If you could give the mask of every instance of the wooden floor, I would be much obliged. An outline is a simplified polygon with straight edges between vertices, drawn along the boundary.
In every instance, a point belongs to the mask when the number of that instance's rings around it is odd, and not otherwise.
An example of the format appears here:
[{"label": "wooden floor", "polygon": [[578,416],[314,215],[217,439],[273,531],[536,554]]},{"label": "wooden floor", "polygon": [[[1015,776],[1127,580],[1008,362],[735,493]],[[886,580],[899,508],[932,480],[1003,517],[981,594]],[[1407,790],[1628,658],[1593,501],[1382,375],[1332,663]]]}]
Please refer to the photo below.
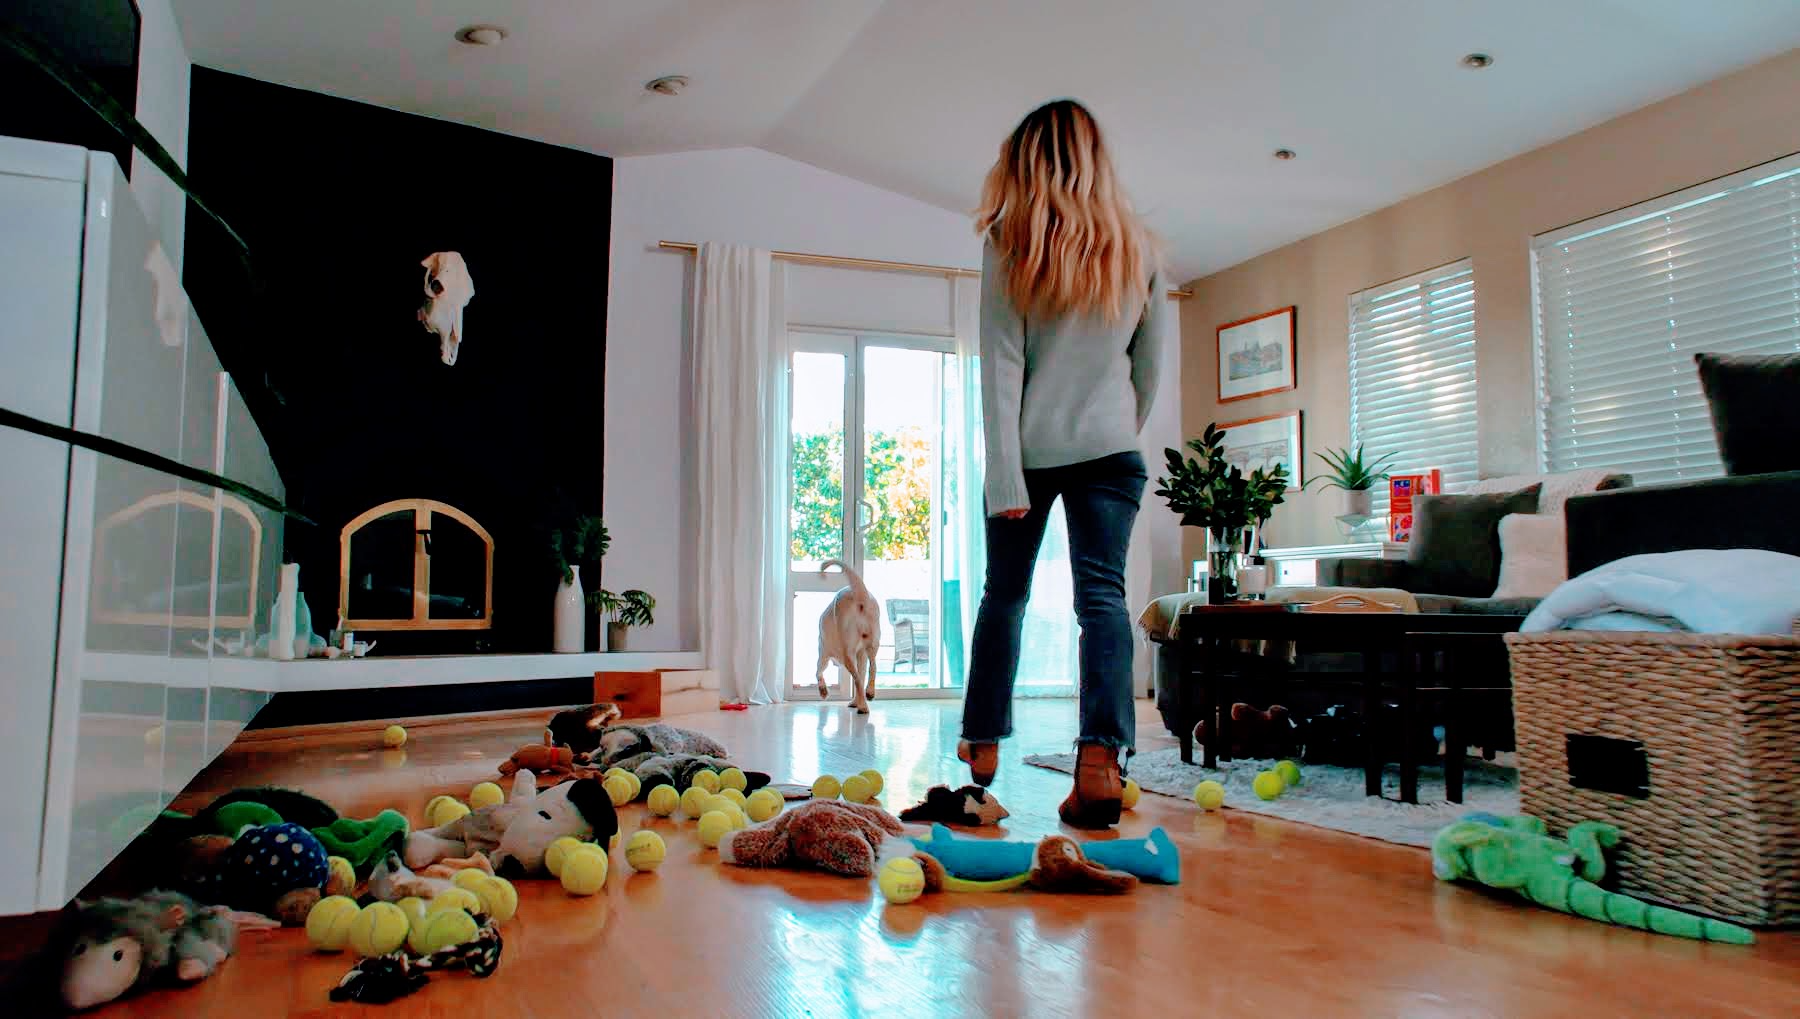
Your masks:
[{"label": "wooden floor", "polygon": [[[96,1014],[111,1019],[129,1016],[237,1017],[369,1015],[416,1017],[960,1016],[1623,1016],[1800,1015],[1800,935],[1772,935],[1751,949],[1701,944],[1602,926],[1435,882],[1424,852],[1232,811],[1206,815],[1189,802],[1149,794],[1120,827],[1130,837],[1164,825],[1182,848],[1184,882],[1178,887],[1143,886],[1124,898],[1093,898],[1022,893],[930,897],[914,906],[887,906],[870,882],[799,872],[756,872],[723,866],[694,840],[693,825],[626,811],[624,831],[651,825],[669,839],[669,862],[655,875],[631,875],[619,852],[603,895],[570,899],[555,882],[522,882],[520,915],[505,928],[505,957],[492,979],[441,975],[419,994],[381,1009],[332,1005],[326,996],[351,960],[309,952],[300,931],[249,936],[239,956],[198,988],[144,995]],[[237,784],[276,783],[302,787],[356,817],[393,805],[417,820],[427,798],[493,777],[495,761],[540,731],[530,718],[416,727],[405,751],[381,751],[366,732],[313,733],[301,739],[241,742],[195,782],[178,806],[193,807]],[[743,763],[795,781],[880,767],[891,810],[914,803],[930,785],[967,780],[953,757],[959,704],[878,700],[870,717],[815,703],[681,719],[722,738]],[[1071,701],[1021,701],[995,791],[1012,813],[1008,833],[1026,839],[1056,830],[1055,810],[1069,779],[1020,764],[1020,754],[1067,749],[1075,714]],[[1168,742],[1152,709],[1140,710],[1144,747]]]}]

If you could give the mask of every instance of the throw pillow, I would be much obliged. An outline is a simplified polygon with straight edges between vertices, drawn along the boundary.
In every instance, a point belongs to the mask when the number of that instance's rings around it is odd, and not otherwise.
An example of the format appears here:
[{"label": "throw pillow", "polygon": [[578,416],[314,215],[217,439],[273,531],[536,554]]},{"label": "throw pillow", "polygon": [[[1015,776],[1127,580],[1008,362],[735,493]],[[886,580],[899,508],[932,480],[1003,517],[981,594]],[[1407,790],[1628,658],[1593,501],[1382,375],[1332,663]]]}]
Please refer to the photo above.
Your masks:
[{"label": "throw pillow", "polygon": [[1538,514],[1512,514],[1501,518],[1498,531],[1502,554],[1498,586],[1492,595],[1496,598],[1544,598],[1567,579],[1566,525],[1562,515]]},{"label": "throw pillow", "polygon": [[1707,400],[1720,452],[1728,474],[1734,476],[1800,469],[1800,354],[1761,356],[1733,356],[1701,353],[1694,356]]},{"label": "throw pillow", "polygon": [[1489,597],[1498,585],[1502,552],[1498,530],[1501,519],[1510,514],[1535,514],[1541,486],[1534,485],[1515,492],[1477,495],[1428,495],[1415,499],[1414,528],[1408,559],[1415,579],[1412,585],[1416,592],[1463,597]]}]

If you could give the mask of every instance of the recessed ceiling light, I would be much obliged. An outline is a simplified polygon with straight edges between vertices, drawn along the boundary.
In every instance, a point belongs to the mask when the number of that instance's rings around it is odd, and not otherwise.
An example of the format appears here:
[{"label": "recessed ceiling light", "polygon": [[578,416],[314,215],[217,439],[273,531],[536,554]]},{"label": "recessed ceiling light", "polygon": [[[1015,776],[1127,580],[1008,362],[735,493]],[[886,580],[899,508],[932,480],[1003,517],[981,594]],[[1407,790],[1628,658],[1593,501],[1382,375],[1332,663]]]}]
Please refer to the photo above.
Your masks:
[{"label": "recessed ceiling light", "polygon": [[493,46],[498,44],[506,38],[507,34],[504,30],[496,26],[486,25],[476,25],[466,27],[458,31],[455,36],[458,41],[472,46]]},{"label": "recessed ceiling light", "polygon": [[678,95],[688,84],[688,79],[681,75],[666,75],[646,82],[644,87],[646,91],[657,94],[671,96]]},{"label": "recessed ceiling light", "polygon": [[1273,154],[1274,158],[1285,161],[1292,160],[1297,157],[1297,153],[1293,150],[1286,148],[1279,148]]},{"label": "recessed ceiling light", "polygon": [[1494,64],[1495,59],[1492,55],[1482,52],[1473,52],[1462,57],[1460,62],[1465,68],[1477,70],[1488,68]]}]

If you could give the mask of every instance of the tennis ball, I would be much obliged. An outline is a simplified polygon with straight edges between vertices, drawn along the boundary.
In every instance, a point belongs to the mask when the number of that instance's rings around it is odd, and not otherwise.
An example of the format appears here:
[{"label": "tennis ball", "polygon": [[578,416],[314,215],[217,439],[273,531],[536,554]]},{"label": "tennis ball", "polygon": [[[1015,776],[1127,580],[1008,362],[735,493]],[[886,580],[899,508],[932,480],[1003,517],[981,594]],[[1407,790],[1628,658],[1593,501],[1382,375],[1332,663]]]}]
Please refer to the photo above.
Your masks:
[{"label": "tennis ball", "polygon": [[453,798],[447,797],[437,803],[435,807],[428,816],[433,827],[443,827],[472,812],[468,806]]},{"label": "tennis ball", "polygon": [[328,887],[339,888],[346,890],[354,889],[357,881],[353,865],[345,858],[338,856],[329,856],[328,861],[329,875],[327,883]]},{"label": "tennis ball", "polygon": [[471,789],[468,800],[469,807],[473,810],[479,810],[484,808],[498,805],[504,802],[504,794],[500,786],[492,782],[483,782],[477,784]]},{"label": "tennis ball", "polygon": [[709,798],[702,816],[707,812],[719,812],[725,814],[732,823],[732,829],[747,827],[748,821],[744,811],[722,794]]},{"label": "tennis ball", "polygon": [[615,831],[609,838],[607,849],[609,852],[617,848],[620,842],[621,836],[619,832]]},{"label": "tennis ball", "polygon": [[1267,801],[1275,799],[1285,791],[1286,784],[1277,772],[1270,770],[1258,772],[1252,783],[1252,790],[1258,798]]},{"label": "tennis ball", "polygon": [[727,786],[721,788],[719,795],[735,805],[741,810],[747,808],[748,798],[741,790]]},{"label": "tennis ball", "polygon": [[417,926],[427,914],[428,904],[425,899],[415,896],[408,896],[394,903],[408,918],[409,924]]},{"label": "tennis ball", "polygon": [[652,788],[647,798],[648,808],[652,814],[665,817],[670,816],[678,809],[680,798],[671,785],[660,785]]},{"label": "tennis ball", "polygon": [[837,779],[829,775],[824,775],[815,780],[811,788],[812,798],[829,800],[838,798],[841,788]]},{"label": "tennis ball", "polygon": [[849,776],[843,781],[841,791],[844,800],[851,803],[864,804],[873,796],[873,787],[866,777],[858,774]]},{"label": "tennis ball", "polygon": [[364,957],[384,955],[398,949],[405,941],[411,925],[404,912],[391,903],[377,901],[361,909],[349,924],[348,945],[358,954]]},{"label": "tennis ball", "polygon": [[408,734],[405,728],[397,724],[391,724],[383,731],[383,742],[386,747],[397,748],[404,746],[408,740]]},{"label": "tennis ball", "polygon": [[518,907],[518,894],[516,888],[506,879],[476,871],[482,877],[470,890],[475,892],[481,903],[481,911],[498,924],[504,924],[516,915]]},{"label": "tennis ball", "polygon": [[318,901],[307,914],[305,929],[308,940],[317,950],[334,952],[343,950],[349,939],[351,925],[360,912],[354,900],[346,896],[329,896]]},{"label": "tennis ball", "polygon": [[758,823],[768,820],[782,811],[784,802],[780,794],[768,789],[760,789],[748,796],[746,813],[751,821]]},{"label": "tennis ball", "polygon": [[427,913],[431,914],[453,909],[461,909],[471,913],[480,912],[480,899],[475,893],[465,888],[452,886],[438,893],[428,904]]},{"label": "tennis ball", "polygon": [[1192,796],[1195,802],[1204,809],[1209,811],[1217,809],[1223,804],[1225,797],[1225,790],[1221,783],[1214,780],[1203,780],[1195,786]]},{"label": "tennis ball", "polygon": [[615,776],[604,780],[602,785],[615,807],[623,806],[631,801],[632,795],[631,782],[622,776]]},{"label": "tennis ball", "polygon": [[721,787],[719,775],[710,769],[703,769],[692,775],[691,786],[700,787],[710,794],[716,794]]},{"label": "tennis ball", "polygon": [[480,882],[490,875],[476,867],[469,867],[456,872],[452,879],[452,885],[479,894],[478,887]]},{"label": "tennis ball", "polygon": [[580,896],[594,895],[601,890],[607,878],[609,863],[607,855],[594,846],[572,852],[563,863],[560,878],[563,888],[570,894]]},{"label": "tennis ball", "polygon": [[914,858],[900,857],[888,861],[883,867],[878,878],[878,885],[883,895],[890,903],[903,904],[913,902],[923,894],[925,885],[924,875],[921,866]]},{"label": "tennis ball", "polygon": [[872,768],[859,773],[863,777],[870,781],[872,788],[872,796],[878,797],[883,790],[885,785],[883,777],[880,772]]},{"label": "tennis ball", "polygon": [[656,870],[666,858],[666,845],[658,833],[648,830],[641,830],[633,834],[626,846],[625,855],[627,862],[636,871],[643,872]]},{"label": "tennis ball", "polygon": [[428,820],[438,805],[444,801],[454,799],[450,796],[445,794],[439,794],[429,799],[423,809],[424,815]]},{"label": "tennis ball", "polygon": [[479,929],[470,913],[460,908],[429,913],[420,924],[414,926],[406,940],[409,947],[417,954],[428,955],[441,949],[465,943],[476,938]]},{"label": "tennis ball", "polygon": [[1303,780],[1303,774],[1299,765],[1291,760],[1282,760],[1273,769],[1283,780],[1285,785],[1290,788],[1299,786]]},{"label": "tennis ball", "polygon": [[164,728],[160,726],[155,726],[145,731],[143,738],[146,749],[161,749],[164,739]]},{"label": "tennis ball", "polygon": [[744,772],[736,767],[729,767],[719,773],[721,788],[734,790],[743,793],[747,787],[747,778]]},{"label": "tennis ball", "polygon": [[1123,808],[1129,810],[1135,808],[1139,801],[1141,794],[1141,788],[1135,780],[1128,778],[1124,780],[1121,799]]},{"label": "tennis ball", "polygon": [[682,793],[679,799],[680,808],[685,816],[690,819],[697,819],[705,812],[706,806],[712,795],[700,786],[696,785],[690,787]]},{"label": "tennis ball", "polygon": [[613,766],[605,771],[601,777],[603,781],[616,775],[623,775],[628,773],[627,770],[619,766]]},{"label": "tennis ball", "polygon": [[734,829],[735,825],[730,817],[722,811],[709,810],[699,818],[698,831],[699,840],[705,848],[716,849],[723,836]]},{"label": "tennis ball", "polygon": [[634,774],[628,771],[623,773],[623,778],[629,782],[631,787],[631,800],[636,800],[642,791],[642,781]]},{"label": "tennis ball", "polygon": [[553,877],[560,876],[563,864],[569,854],[588,844],[572,836],[562,836],[552,841],[545,851],[545,866]]}]

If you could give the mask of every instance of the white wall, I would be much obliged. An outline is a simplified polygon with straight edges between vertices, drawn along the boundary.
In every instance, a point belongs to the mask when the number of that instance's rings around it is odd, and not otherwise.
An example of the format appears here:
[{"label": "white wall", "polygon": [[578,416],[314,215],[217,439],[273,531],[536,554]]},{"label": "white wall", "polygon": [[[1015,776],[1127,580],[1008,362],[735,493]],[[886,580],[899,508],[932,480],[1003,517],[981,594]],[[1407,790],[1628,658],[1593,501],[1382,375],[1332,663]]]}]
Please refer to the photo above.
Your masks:
[{"label": "white wall", "polygon": [[699,646],[693,551],[697,523],[689,493],[685,460],[693,446],[686,403],[692,256],[657,250],[658,240],[736,242],[768,248],[967,267],[979,266],[980,248],[968,218],[759,149],[731,149],[618,159],[615,164],[605,412],[605,514],[613,542],[603,570],[608,588],[643,588],[659,598],[656,626],[633,634],[634,650],[696,650]]},{"label": "white wall", "polygon": [[[136,117],[184,168],[186,163],[191,65],[170,0],[137,0],[142,19]],[[140,154],[134,153],[131,171],[132,187],[172,262],[178,267],[182,264],[185,209],[185,197],[173,183]]]}]

